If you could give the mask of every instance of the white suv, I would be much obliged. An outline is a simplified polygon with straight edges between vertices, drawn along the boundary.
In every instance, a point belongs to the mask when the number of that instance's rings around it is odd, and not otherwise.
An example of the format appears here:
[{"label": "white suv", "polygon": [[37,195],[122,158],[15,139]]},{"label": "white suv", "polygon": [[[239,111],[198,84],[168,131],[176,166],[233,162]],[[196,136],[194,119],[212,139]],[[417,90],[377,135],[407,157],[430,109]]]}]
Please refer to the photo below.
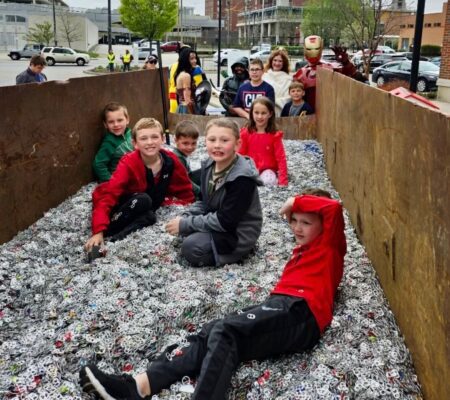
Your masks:
[{"label": "white suv", "polygon": [[51,66],[57,63],[75,63],[80,66],[89,63],[90,59],[89,55],[85,53],[79,53],[74,50],[70,48],[64,47],[44,47],[41,52],[41,54],[45,59],[48,65]]}]

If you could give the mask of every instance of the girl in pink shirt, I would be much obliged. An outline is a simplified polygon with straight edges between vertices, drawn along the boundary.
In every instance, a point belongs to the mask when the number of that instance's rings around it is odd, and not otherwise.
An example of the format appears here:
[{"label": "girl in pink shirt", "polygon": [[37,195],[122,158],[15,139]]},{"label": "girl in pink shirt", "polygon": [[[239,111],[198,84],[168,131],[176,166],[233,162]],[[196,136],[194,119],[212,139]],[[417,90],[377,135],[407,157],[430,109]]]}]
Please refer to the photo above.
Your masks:
[{"label": "girl in pink shirt", "polygon": [[238,153],[249,156],[253,159],[260,174],[260,177],[266,186],[287,186],[288,182],[288,176],[286,159],[284,147],[282,140],[283,136],[283,132],[277,130],[275,122],[275,111],[273,102],[266,97],[262,96],[254,100],[251,106],[249,122],[240,130],[241,144]]}]

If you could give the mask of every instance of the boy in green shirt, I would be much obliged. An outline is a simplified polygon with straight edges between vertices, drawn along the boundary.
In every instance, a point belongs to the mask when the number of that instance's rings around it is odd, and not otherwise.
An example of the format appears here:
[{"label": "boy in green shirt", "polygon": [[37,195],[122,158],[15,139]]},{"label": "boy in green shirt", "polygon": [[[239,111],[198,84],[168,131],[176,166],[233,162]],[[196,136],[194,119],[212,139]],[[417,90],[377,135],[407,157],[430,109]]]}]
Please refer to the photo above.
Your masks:
[{"label": "boy in green shirt", "polygon": [[106,134],[95,157],[93,164],[94,173],[99,182],[104,182],[109,180],[116,167],[117,163],[113,164],[112,162],[113,156],[117,148],[124,143],[128,143],[131,147],[131,131],[128,127],[129,119],[127,108],[125,106],[115,102],[113,102],[106,105],[103,111],[103,119],[104,125],[107,130]]}]

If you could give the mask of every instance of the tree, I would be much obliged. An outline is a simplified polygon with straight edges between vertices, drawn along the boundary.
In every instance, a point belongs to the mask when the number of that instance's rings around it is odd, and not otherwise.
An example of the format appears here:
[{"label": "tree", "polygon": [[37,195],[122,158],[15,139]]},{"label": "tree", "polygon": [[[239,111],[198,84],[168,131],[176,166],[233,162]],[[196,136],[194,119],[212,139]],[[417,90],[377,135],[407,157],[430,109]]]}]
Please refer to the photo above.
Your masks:
[{"label": "tree", "polygon": [[48,46],[54,37],[52,24],[49,22],[44,22],[42,23],[36,23],[34,27],[30,27],[27,34],[24,36],[27,42],[39,44],[44,44]]},{"label": "tree", "polygon": [[155,39],[160,40],[165,33],[172,30],[177,25],[178,9],[178,0],[121,0],[121,5],[119,8],[123,25],[133,32],[140,35],[150,40]]},{"label": "tree", "polygon": [[60,20],[60,25],[59,23],[60,28],[59,30],[62,36],[67,42],[69,47],[72,47],[72,43],[81,39],[82,37],[80,31],[80,24],[74,21],[74,17],[67,11],[61,11],[59,16]]},{"label": "tree", "polygon": [[324,41],[325,46],[329,46],[332,40],[336,44],[340,42],[341,34],[345,28],[345,24],[341,17],[340,12],[334,0],[308,0],[304,7],[304,17],[302,25],[302,30],[305,36],[316,35],[321,36]]}]

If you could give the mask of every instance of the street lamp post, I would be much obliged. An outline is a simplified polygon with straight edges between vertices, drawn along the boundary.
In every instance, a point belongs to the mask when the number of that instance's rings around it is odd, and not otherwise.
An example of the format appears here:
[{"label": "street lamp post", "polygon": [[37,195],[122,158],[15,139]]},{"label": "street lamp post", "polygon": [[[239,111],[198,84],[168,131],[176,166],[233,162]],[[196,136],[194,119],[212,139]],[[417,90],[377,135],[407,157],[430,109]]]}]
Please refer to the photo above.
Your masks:
[{"label": "street lamp post", "polygon": [[217,86],[220,87],[220,78],[221,58],[221,35],[222,15],[222,1],[218,0],[218,51],[218,56],[217,77]]},{"label": "street lamp post", "polygon": [[112,49],[112,42],[111,23],[111,0],[108,0],[108,48],[110,52]]},{"label": "street lamp post", "polygon": [[52,1],[53,11],[53,21],[54,39],[54,43],[55,47],[57,46],[57,42],[56,25],[56,19],[55,4],[55,0]]},{"label": "street lamp post", "polygon": [[419,66],[421,42],[422,36],[424,16],[425,0],[418,0],[416,16],[415,31],[414,35],[413,48],[413,53],[411,69],[410,82],[410,89],[413,93],[417,91],[417,85]]}]

